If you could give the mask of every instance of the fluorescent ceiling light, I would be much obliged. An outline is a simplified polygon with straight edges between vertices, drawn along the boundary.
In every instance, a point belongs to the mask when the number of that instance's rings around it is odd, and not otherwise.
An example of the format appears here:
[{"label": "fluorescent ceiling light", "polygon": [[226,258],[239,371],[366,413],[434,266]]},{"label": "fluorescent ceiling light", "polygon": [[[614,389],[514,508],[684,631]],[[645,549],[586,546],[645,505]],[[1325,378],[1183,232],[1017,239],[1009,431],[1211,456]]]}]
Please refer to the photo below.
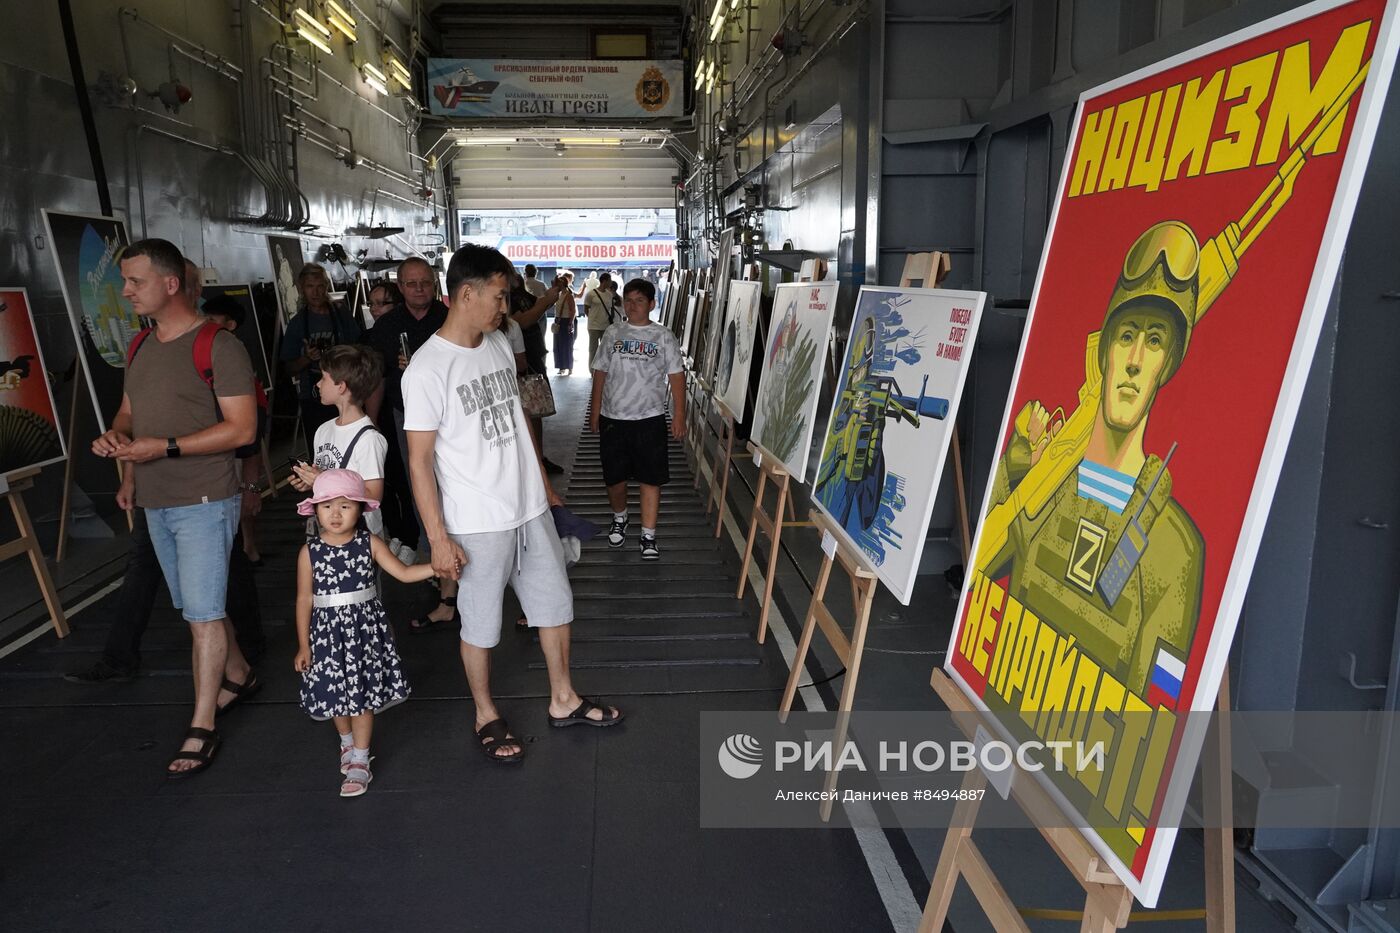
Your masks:
[{"label": "fluorescent ceiling light", "polygon": [[372,89],[381,95],[388,96],[389,92],[385,83],[370,76],[365,76],[365,83]]},{"label": "fluorescent ceiling light", "polygon": [[695,90],[700,90],[704,84],[705,80],[705,62],[702,58],[697,65],[695,71]]},{"label": "fluorescent ceiling light", "polygon": [[411,75],[405,64],[396,57],[393,53],[386,50],[384,54],[384,60],[389,73],[393,79],[408,90],[412,90]]},{"label": "fluorescent ceiling light", "polygon": [[348,41],[353,42],[357,41],[358,37],[353,26],[341,19],[335,13],[329,13],[327,19],[330,25],[345,36]]},{"label": "fluorescent ceiling light", "polygon": [[382,84],[387,82],[387,77],[382,71],[370,63],[365,63],[362,67],[363,75],[367,81],[372,77]]},{"label": "fluorescent ceiling light", "polygon": [[329,38],[331,35],[330,29],[321,23],[305,11],[299,8],[294,10],[298,22],[301,26],[308,27],[323,36]]},{"label": "fluorescent ceiling light", "polygon": [[356,19],[339,3],[334,0],[327,0],[327,6],[332,13],[340,18],[346,23],[352,27],[357,25]]},{"label": "fluorescent ceiling light", "polygon": [[475,136],[471,137],[462,137],[457,139],[457,146],[488,145],[499,145],[514,144],[518,140],[514,137],[496,137]]},{"label": "fluorescent ceiling light", "polygon": [[584,137],[580,138],[560,138],[558,142],[569,145],[592,146],[617,146],[621,145],[622,140],[618,138],[590,137]]},{"label": "fluorescent ceiling light", "polygon": [[304,27],[298,27],[297,32],[299,36],[329,56],[335,55],[332,49],[327,43],[324,38],[315,32],[310,30]]},{"label": "fluorescent ceiling light", "polygon": [[709,41],[715,41],[722,31],[724,26],[723,4],[722,0],[717,9],[720,13],[719,17],[713,20],[709,36]]}]

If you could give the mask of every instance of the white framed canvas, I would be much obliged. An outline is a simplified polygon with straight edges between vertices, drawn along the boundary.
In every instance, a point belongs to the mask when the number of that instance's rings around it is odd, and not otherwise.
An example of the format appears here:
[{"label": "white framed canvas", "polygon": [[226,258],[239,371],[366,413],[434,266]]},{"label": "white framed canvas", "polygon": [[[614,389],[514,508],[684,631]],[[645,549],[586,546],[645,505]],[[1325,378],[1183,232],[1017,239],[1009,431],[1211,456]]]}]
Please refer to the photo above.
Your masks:
[{"label": "white framed canvas", "polygon": [[788,473],[800,482],[805,474],[817,412],[824,363],[832,326],[838,287],[836,282],[780,284],[775,291],[769,337],[762,362],[762,370],[750,438],[769,455],[777,459]]}]

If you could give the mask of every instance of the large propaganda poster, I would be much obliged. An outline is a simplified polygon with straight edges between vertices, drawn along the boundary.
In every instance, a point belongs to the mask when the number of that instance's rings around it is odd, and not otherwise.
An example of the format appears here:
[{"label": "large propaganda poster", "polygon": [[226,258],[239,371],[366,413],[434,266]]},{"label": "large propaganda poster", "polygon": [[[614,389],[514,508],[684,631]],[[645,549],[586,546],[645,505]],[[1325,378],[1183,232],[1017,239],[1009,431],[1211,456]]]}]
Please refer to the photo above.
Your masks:
[{"label": "large propaganda poster", "polygon": [[83,368],[86,372],[99,427],[104,431],[121,404],[124,385],[126,350],[143,324],[124,297],[119,261],[121,249],[130,243],[123,223],[116,218],[43,211],[43,218]]},{"label": "large propaganda poster", "polygon": [[813,504],[833,519],[838,535],[861,556],[903,606],[910,603],[920,560],[986,296],[983,292],[897,287],[862,286],[856,301],[849,338],[827,425],[813,490]]},{"label": "large propaganda poster", "polygon": [[21,288],[0,288],[0,476],[29,467],[40,467],[63,459],[65,453],[55,405],[34,326],[26,291]]},{"label": "large propaganda poster", "polygon": [[1212,708],[1340,257],[1395,56],[1394,13],[1382,0],[1307,5],[1087,92],[1081,97],[1041,267],[946,663],[951,676],[1013,741],[1101,743],[1103,764],[1037,774],[1141,903],[1155,905],[1200,747],[1204,722],[1182,713]]}]

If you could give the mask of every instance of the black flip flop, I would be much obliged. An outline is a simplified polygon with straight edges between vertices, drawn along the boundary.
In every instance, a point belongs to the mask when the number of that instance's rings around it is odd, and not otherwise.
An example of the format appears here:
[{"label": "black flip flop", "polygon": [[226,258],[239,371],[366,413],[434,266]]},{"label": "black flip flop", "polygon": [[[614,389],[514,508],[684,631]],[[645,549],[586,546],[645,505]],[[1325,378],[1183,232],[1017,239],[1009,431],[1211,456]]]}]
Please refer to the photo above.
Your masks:
[{"label": "black flip flop", "polygon": [[[581,697],[581,703],[566,717],[547,716],[551,727],[562,728],[577,725],[586,725],[596,727],[609,727],[622,722],[625,717],[621,711],[617,710],[616,715],[610,718],[606,718],[607,707],[600,699],[596,701],[586,697]],[[598,709],[604,713],[605,718],[596,720],[588,717],[588,713],[593,709]]]},{"label": "black flip flop", "polygon": [[428,631],[444,626],[460,627],[460,615],[456,608],[457,597],[442,597],[438,603],[453,608],[453,615],[447,619],[432,619],[428,613],[417,617],[409,621],[409,630],[415,633],[420,633]]},{"label": "black flip flop", "polygon": [[221,738],[216,731],[191,726],[186,735],[186,739],[199,739],[203,743],[199,751],[180,751],[172,757],[171,762],[189,760],[197,762],[195,767],[179,771],[166,771],[167,779],[175,780],[187,778],[199,773],[210,767],[221,744]]},{"label": "black flip flop", "polygon": [[[520,739],[509,735],[510,730],[505,718],[499,718],[489,722],[476,731],[479,747],[488,758],[497,763],[518,763],[525,758],[525,745]],[[508,755],[497,755],[497,749],[514,747],[519,751]]]},{"label": "black flip flop", "polygon": [[221,716],[244,700],[249,699],[258,693],[263,685],[255,672],[250,669],[247,679],[243,684],[236,683],[226,678],[222,678],[221,689],[230,692],[234,695],[232,699],[221,707],[216,707],[216,716]]}]

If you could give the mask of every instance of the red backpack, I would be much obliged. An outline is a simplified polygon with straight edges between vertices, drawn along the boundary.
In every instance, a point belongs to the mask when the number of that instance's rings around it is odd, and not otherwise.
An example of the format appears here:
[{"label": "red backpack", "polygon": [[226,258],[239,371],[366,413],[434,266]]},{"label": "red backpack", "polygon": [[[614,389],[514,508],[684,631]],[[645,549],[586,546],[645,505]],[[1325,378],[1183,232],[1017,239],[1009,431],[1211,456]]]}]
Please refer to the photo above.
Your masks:
[{"label": "red backpack", "polygon": [[[208,386],[214,399],[216,416],[222,421],[222,412],[214,395],[212,350],[215,338],[223,328],[213,321],[206,321],[200,328],[195,338],[192,352],[193,364],[202,381]],[[257,433],[253,442],[235,450],[235,457],[241,459],[256,455],[259,450],[259,440],[265,435],[269,414],[269,401],[264,387],[255,374],[254,379],[255,398],[257,406]],[[126,353],[126,363],[129,368],[136,354],[152,331],[153,327],[147,327],[136,333]]]}]

